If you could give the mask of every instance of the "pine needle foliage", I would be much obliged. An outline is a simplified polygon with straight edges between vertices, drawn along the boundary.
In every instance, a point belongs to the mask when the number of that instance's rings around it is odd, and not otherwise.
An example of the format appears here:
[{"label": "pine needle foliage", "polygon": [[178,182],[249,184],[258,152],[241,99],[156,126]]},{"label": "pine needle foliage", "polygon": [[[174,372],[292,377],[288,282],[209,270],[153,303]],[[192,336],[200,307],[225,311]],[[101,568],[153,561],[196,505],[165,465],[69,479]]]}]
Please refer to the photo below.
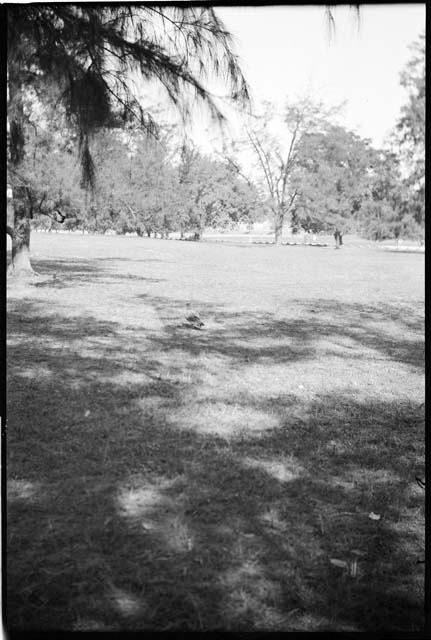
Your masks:
[{"label": "pine needle foliage", "polygon": [[[327,31],[328,38],[329,42],[335,35],[336,31],[336,23],[334,11],[336,5],[328,4],[325,7],[325,16]],[[360,28],[361,19],[360,4],[349,4],[349,8],[353,10],[355,14],[357,27]]]},{"label": "pine needle foliage", "polygon": [[[90,136],[101,126],[111,126],[120,122],[138,121],[149,133],[157,134],[157,126],[151,114],[142,107],[137,97],[136,80],[155,81],[165,89],[168,99],[178,110],[184,122],[190,117],[191,106],[196,100],[205,105],[214,119],[222,125],[225,118],[207,84],[213,78],[220,80],[227,86],[230,99],[242,107],[249,104],[249,90],[233,49],[232,38],[211,7],[143,5],[49,4],[30,4],[7,6],[8,24],[8,80],[18,86],[31,86],[42,95],[52,94],[65,106],[69,122],[79,130],[83,185],[94,185],[94,168],[89,145]],[[10,118],[14,121],[14,97],[17,92],[11,91]]]}]

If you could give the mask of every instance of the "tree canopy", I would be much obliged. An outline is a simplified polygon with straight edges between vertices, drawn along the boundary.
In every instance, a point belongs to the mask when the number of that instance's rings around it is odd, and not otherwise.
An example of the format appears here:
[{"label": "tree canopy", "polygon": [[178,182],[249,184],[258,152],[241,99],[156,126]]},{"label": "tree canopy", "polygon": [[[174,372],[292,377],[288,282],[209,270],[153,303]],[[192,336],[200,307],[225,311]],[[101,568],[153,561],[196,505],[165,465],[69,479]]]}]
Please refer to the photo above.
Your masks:
[{"label": "tree canopy", "polygon": [[294,225],[314,232],[325,231],[345,233],[355,228],[355,220],[369,189],[369,172],[372,164],[373,154],[369,142],[342,127],[328,124],[324,131],[304,134],[298,153],[298,169],[295,176],[295,188],[297,195],[293,218]]},{"label": "tree canopy", "polygon": [[184,146],[180,154],[171,154],[169,141],[170,132],[161,126],[157,140],[147,136],[137,128],[123,129],[104,129],[95,134],[92,145],[94,160],[98,168],[96,186],[90,193],[80,187],[76,164],[69,149],[73,142],[72,138],[57,141],[52,131],[41,128],[32,136],[24,166],[29,170],[33,192],[40,194],[41,202],[55,203],[58,214],[47,217],[49,210],[40,206],[34,208],[35,223],[39,228],[58,229],[59,215],[65,218],[64,225],[66,229],[82,229],[90,232],[103,233],[109,230],[118,233],[131,233],[167,236],[173,232],[201,237],[204,229],[210,227],[221,229],[234,226],[240,222],[252,222],[257,212],[259,197],[257,190],[240,176],[235,168],[225,162],[204,156],[194,147]]},{"label": "tree canopy", "polygon": [[403,105],[396,129],[401,156],[405,166],[410,194],[410,202],[411,212],[418,226],[423,225],[425,213],[425,35],[424,33],[411,45],[412,55],[405,68],[400,75],[400,82],[407,92],[407,102]]},{"label": "tree canopy", "polygon": [[14,114],[21,106],[21,86],[32,87],[41,98],[48,91],[64,104],[70,122],[78,128],[85,181],[91,181],[94,176],[89,147],[89,136],[95,129],[121,121],[138,120],[144,128],[154,132],[156,125],[151,113],[142,109],[133,86],[133,73],[146,82],[155,80],[164,87],[167,97],[179,110],[184,118],[190,113],[190,97],[201,99],[215,119],[223,120],[223,114],[204,83],[212,74],[225,80],[232,99],[242,104],[248,102],[248,88],[233,52],[231,37],[211,7],[154,7],[146,5],[117,5],[67,4],[37,5],[15,5],[8,8],[8,59],[11,129],[11,152],[15,151],[16,136],[21,137]]},{"label": "tree canopy", "polygon": [[[260,188],[262,201],[272,214],[276,244],[280,242],[284,223],[289,222],[298,194],[294,179],[294,175],[298,164],[298,151],[305,135],[313,131],[318,131],[325,127],[327,120],[337,109],[327,108],[323,103],[311,101],[307,96],[297,101],[287,100],[282,113],[277,115],[273,104],[266,102],[261,113],[248,118],[245,123],[245,137],[238,146],[249,149],[255,160],[255,170],[256,180]],[[273,131],[273,123],[278,120],[278,131]],[[229,160],[233,165],[237,163],[231,153]]]}]

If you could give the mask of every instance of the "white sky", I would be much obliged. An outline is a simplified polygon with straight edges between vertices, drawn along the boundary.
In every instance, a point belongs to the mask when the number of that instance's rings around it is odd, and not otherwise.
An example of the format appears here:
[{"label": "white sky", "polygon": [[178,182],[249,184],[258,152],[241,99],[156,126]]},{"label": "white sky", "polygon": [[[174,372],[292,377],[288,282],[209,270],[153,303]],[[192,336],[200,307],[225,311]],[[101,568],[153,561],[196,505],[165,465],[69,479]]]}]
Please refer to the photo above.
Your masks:
[{"label": "white sky", "polygon": [[[411,55],[408,47],[425,28],[425,4],[361,5],[359,29],[355,11],[346,6],[334,7],[336,34],[329,38],[324,6],[310,6],[216,7],[217,14],[224,22],[226,27],[234,36],[242,68],[250,85],[256,105],[262,100],[270,100],[281,106],[287,96],[294,97],[306,93],[329,104],[336,104],[348,100],[340,123],[366,137],[371,138],[375,146],[380,146],[399,115],[400,108],[406,99],[405,90],[399,85],[399,75]],[[216,132],[197,116],[193,137],[202,148],[209,153],[211,137],[216,143]]]}]

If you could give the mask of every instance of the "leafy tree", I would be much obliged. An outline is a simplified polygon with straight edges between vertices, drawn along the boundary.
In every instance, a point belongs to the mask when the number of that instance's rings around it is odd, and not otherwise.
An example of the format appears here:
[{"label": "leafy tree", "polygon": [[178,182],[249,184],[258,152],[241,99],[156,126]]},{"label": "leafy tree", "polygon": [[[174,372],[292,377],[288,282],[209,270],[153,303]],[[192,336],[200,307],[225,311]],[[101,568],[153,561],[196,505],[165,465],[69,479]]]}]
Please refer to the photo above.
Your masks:
[{"label": "leafy tree", "polygon": [[43,103],[53,100],[64,105],[69,124],[77,130],[82,172],[82,186],[95,186],[95,169],[90,147],[91,136],[99,127],[116,125],[121,121],[138,120],[146,130],[154,130],[154,119],[141,107],[134,90],[133,73],[146,81],[154,80],[163,86],[169,99],[180,111],[183,118],[189,117],[191,99],[200,99],[209,109],[212,116],[219,121],[223,121],[223,115],[204,83],[209,74],[227,81],[231,98],[241,105],[248,101],[248,90],[232,49],[231,38],[211,7],[165,7],[142,5],[55,4],[6,5],[8,25],[8,54],[9,178],[12,185],[14,210],[14,231],[12,243],[12,269],[13,273],[32,272],[29,256],[30,232],[30,208],[25,185],[19,180],[28,145],[28,115],[25,109],[25,93],[30,89],[35,92]]},{"label": "leafy tree", "polygon": [[171,185],[167,184],[167,176],[172,170],[167,166],[165,149],[160,141],[147,138],[140,131],[106,130],[96,135],[94,147],[94,156],[98,169],[98,179],[91,198],[91,209],[89,213],[97,212],[97,226],[100,231],[111,227],[122,233],[134,231],[140,235],[158,230],[160,223],[159,219],[166,199],[166,193]]},{"label": "leafy tree", "polygon": [[406,145],[405,152],[413,156],[413,159],[418,161],[423,159],[425,139],[425,34],[421,34],[416,42],[411,45],[413,55],[400,75],[400,83],[408,91],[408,100],[401,110],[401,116],[397,124],[397,129],[400,134],[401,143]]},{"label": "leafy tree", "polygon": [[133,231],[141,235],[159,234],[163,237],[176,230],[193,231],[199,239],[206,226],[223,227],[234,225],[241,221],[253,218],[258,192],[243,180],[232,166],[202,156],[196,149],[184,147],[177,166],[169,151],[169,134],[160,134],[158,140],[149,139],[136,130],[126,131],[105,130],[96,135],[93,147],[93,155],[98,168],[98,179],[84,216],[85,227],[93,231],[103,231],[111,227],[122,233]]},{"label": "leafy tree", "polygon": [[407,174],[406,183],[409,189],[410,214],[419,226],[424,225],[425,209],[425,35],[424,33],[411,45],[412,55],[400,77],[401,85],[408,91],[408,100],[401,110],[401,115],[396,127],[398,141],[402,158],[404,162]]},{"label": "leafy tree", "polygon": [[[27,141],[27,153],[21,165],[19,173],[15,171],[15,182],[24,188],[29,207],[29,215],[38,226],[48,228],[55,227],[66,220],[74,218],[84,202],[84,192],[80,187],[79,170],[76,159],[76,146],[73,139],[65,135],[63,114],[52,108],[44,112],[43,117],[36,113],[41,104],[27,96],[26,107],[29,113],[29,120],[30,124]],[[14,235],[13,228],[9,234]]]},{"label": "leafy tree", "polygon": [[369,190],[368,197],[363,201],[359,214],[361,233],[372,240],[383,240],[387,238],[398,238],[406,233],[409,227],[406,203],[406,189],[402,179],[399,159],[392,153],[385,151],[376,152],[369,178]]},{"label": "leafy tree", "polygon": [[[282,116],[282,120],[280,124],[284,125],[284,134],[280,134],[280,125],[275,132],[273,126],[277,118],[274,107],[269,103],[265,103],[263,113],[258,116],[251,116],[245,124],[246,139],[239,144],[240,148],[247,146],[253,152],[255,159],[254,169],[261,190],[262,198],[271,211],[274,221],[275,243],[280,243],[283,226],[289,220],[294,208],[298,192],[293,179],[298,163],[298,151],[304,136],[313,131],[318,131],[326,126],[326,119],[336,112],[336,109],[326,109],[322,103],[315,103],[306,98],[295,102],[287,102]],[[234,158],[230,158],[232,163],[237,162]]]},{"label": "leafy tree", "polygon": [[342,243],[342,238],[345,233],[355,228],[358,214],[369,193],[371,168],[375,155],[368,142],[340,126],[328,125],[326,131],[315,133],[308,133],[303,136],[298,152],[297,169],[294,178],[294,187],[297,194],[294,210],[293,220],[294,226],[313,232],[325,231],[334,233],[337,249]]},{"label": "leafy tree", "polygon": [[249,220],[254,217],[255,208],[259,200],[257,190],[241,178],[238,173],[232,165],[205,157],[194,150],[187,150],[183,155],[180,171],[181,191],[184,202],[183,210],[186,214],[183,218],[186,228],[194,231],[196,239],[201,239],[205,227],[216,227],[221,228],[236,225],[239,221]]},{"label": "leafy tree", "polygon": [[180,238],[184,238],[185,231],[189,229],[190,215],[193,208],[191,204],[193,195],[192,182],[193,184],[194,167],[199,157],[199,152],[193,144],[188,144],[184,142],[180,151],[180,157],[178,165],[178,201],[177,211],[180,234]]}]

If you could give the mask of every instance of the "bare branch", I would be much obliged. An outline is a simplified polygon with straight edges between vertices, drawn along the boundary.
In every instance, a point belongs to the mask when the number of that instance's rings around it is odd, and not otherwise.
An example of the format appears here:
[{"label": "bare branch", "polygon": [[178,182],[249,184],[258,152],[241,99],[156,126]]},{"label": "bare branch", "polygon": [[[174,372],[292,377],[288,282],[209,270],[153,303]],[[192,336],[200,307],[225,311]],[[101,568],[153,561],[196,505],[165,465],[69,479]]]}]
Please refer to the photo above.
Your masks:
[{"label": "bare branch", "polygon": [[264,172],[266,182],[271,196],[274,197],[275,191],[271,172],[271,168],[268,161],[267,155],[263,151],[262,146],[256,135],[255,138],[247,127],[246,132],[251,144],[257,155],[262,168]]},{"label": "bare branch", "polygon": [[289,203],[287,210],[291,210],[290,209],[292,206],[294,201],[298,194],[298,192],[296,189],[292,196]]},{"label": "bare branch", "polygon": [[227,156],[223,156],[224,160],[228,163],[228,166],[231,166],[237,173],[240,176],[245,180],[250,187],[254,187],[254,185],[252,181],[246,175],[241,169],[240,165],[231,158],[232,157]]}]

